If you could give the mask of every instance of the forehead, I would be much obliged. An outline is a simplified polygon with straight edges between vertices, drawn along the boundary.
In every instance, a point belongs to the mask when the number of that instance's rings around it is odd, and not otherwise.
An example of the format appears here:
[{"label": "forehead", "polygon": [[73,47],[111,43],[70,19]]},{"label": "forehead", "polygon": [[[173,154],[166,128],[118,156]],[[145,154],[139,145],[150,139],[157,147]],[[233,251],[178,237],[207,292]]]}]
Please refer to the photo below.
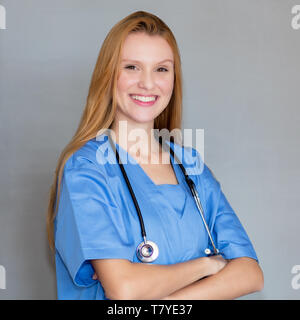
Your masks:
[{"label": "forehead", "polygon": [[174,61],[173,51],[167,41],[162,37],[158,35],[150,36],[146,34],[142,33],[133,33],[128,35],[124,42],[123,49],[121,55],[122,60],[136,60],[147,63],[147,62],[152,63],[169,59]]}]

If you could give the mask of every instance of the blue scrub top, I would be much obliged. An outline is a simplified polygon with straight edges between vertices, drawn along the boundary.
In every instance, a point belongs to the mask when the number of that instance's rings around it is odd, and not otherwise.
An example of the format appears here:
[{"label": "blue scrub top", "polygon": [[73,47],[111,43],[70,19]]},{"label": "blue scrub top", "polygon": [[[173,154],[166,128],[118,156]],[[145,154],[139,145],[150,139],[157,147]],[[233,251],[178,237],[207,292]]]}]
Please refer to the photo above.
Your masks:
[{"label": "blue scrub top", "polygon": [[[140,262],[136,255],[136,249],[142,240],[140,224],[134,204],[118,163],[105,133],[89,141],[69,158],[64,167],[58,212],[55,221],[55,232],[57,291],[58,299],[107,299],[100,281],[91,279],[94,271],[89,260],[110,258],[127,259],[132,262]],[[156,185],[129,153],[115,143],[126,172],[135,194],[142,213],[147,234],[147,239],[155,242],[159,248],[159,255],[154,264],[173,264],[205,256],[204,249],[212,248],[200,215],[178,163],[171,155],[171,162],[179,184],[175,185],[169,184]],[[223,193],[220,185],[194,148],[186,147],[170,142],[169,144],[187,171],[197,188],[206,220],[216,245],[226,260],[241,257],[249,257],[258,261],[255,251],[241,223]]]}]

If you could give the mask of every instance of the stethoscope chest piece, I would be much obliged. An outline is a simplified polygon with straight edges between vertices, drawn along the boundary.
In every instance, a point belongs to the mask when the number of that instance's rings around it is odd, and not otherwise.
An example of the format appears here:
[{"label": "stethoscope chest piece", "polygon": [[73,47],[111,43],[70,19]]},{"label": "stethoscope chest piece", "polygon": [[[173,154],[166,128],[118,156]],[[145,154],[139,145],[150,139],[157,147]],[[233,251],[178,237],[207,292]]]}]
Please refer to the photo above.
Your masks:
[{"label": "stethoscope chest piece", "polygon": [[159,250],[157,245],[152,241],[145,240],[147,241],[142,241],[137,248],[137,256],[140,261],[146,263],[152,262],[156,260],[159,254]]}]

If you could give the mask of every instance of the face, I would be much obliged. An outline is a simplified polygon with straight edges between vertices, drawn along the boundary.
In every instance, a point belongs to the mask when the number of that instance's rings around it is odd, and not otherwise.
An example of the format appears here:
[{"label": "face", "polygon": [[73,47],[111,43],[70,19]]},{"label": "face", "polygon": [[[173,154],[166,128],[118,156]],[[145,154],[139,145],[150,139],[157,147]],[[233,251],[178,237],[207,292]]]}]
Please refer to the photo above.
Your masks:
[{"label": "face", "polygon": [[166,40],[160,36],[150,36],[143,33],[137,33],[128,35],[124,43],[121,59],[120,72],[117,85],[117,99],[118,107],[116,116],[118,120],[125,120],[138,123],[153,123],[154,119],[166,108],[172,95],[174,83],[174,59],[172,50]]}]

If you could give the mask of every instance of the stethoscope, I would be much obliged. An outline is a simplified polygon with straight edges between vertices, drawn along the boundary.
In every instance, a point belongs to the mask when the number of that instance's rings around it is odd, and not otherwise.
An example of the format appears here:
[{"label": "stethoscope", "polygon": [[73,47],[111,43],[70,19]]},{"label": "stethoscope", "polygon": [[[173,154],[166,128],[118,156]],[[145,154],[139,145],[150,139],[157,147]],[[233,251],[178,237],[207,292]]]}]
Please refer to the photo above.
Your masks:
[{"label": "stethoscope", "polygon": [[[159,249],[156,243],[152,241],[147,240],[145,227],[142,215],[136,198],[129,180],[123,165],[120,159],[119,154],[111,138],[110,133],[108,133],[108,137],[111,145],[114,150],[116,157],[125,180],[129,190],[135,206],[138,216],[141,229],[142,236],[144,240],[139,244],[136,250],[136,253],[139,260],[144,263],[148,263],[152,262],[156,260],[159,254]],[[216,247],[209,229],[205,219],[203,210],[199,196],[194,183],[189,177],[185,169],[178,159],[174,152],[170,146],[170,151],[172,155],[176,160],[180,167],[194,199],[197,207],[199,211],[206,230],[213,248],[213,252],[207,247],[204,252],[207,256],[218,255],[219,251]]]}]

